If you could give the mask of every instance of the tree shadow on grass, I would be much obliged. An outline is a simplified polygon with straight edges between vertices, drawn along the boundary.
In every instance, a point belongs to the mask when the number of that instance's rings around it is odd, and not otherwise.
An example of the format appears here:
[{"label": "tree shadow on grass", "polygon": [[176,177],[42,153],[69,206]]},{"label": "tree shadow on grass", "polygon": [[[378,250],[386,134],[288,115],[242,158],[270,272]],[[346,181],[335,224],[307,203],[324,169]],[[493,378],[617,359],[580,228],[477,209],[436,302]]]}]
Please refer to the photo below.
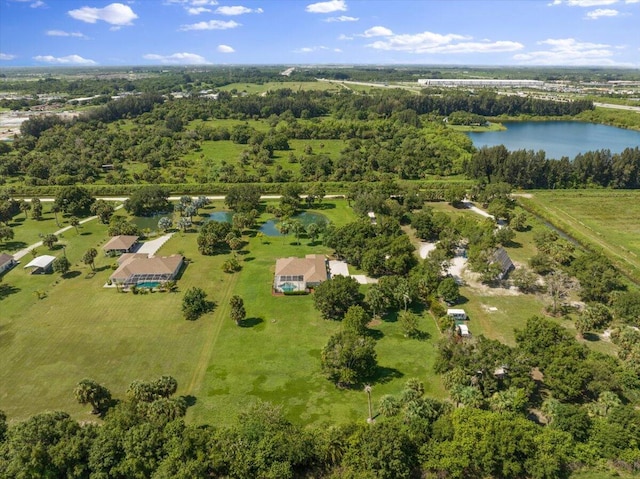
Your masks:
[{"label": "tree shadow on grass", "polygon": [[70,271],[62,275],[62,278],[67,279],[71,279],[80,276],[82,273],[79,271]]},{"label": "tree shadow on grass", "polygon": [[375,329],[371,329],[367,328],[366,335],[376,340],[380,340],[381,339],[385,336],[383,332],[379,330]]},{"label": "tree shadow on grass", "polygon": [[94,233],[87,231],[80,233],[81,236],[86,236],[91,235]]},{"label": "tree shadow on grass", "polygon": [[104,265],[96,269],[95,272],[100,272],[104,271],[108,269],[111,269],[111,266],[109,265]]},{"label": "tree shadow on grass", "polygon": [[600,337],[598,334],[589,332],[587,332],[583,334],[583,339],[590,342],[596,342],[600,341]]},{"label": "tree shadow on grass", "polygon": [[191,407],[195,405],[197,403],[197,399],[195,396],[191,395],[187,395],[185,396],[181,396],[182,398],[185,402],[187,406],[187,407]]},{"label": "tree shadow on grass", "polygon": [[28,246],[25,242],[21,241],[9,241],[4,243],[4,248],[9,251],[13,251],[25,248]]},{"label": "tree shadow on grass", "polygon": [[14,294],[18,293],[21,289],[6,283],[0,283],[0,301],[4,299],[13,294]]},{"label": "tree shadow on grass", "polygon": [[255,260],[255,257],[251,256],[243,258],[244,263],[245,262],[249,262]]},{"label": "tree shadow on grass", "polygon": [[239,326],[243,328],[251,328],[260,324],[264,323],[264,319],[259,317],[251,317],[249,318],[245,318],[244,320],[240,321]]},{"label": "tree shadow on grass", "polygon": [[395,379],[398,379],[404,377],[403,373],[397,369],[379,366],[376,371],[375,375],[373,377],[373,382],[380,384],[387,383]]}]

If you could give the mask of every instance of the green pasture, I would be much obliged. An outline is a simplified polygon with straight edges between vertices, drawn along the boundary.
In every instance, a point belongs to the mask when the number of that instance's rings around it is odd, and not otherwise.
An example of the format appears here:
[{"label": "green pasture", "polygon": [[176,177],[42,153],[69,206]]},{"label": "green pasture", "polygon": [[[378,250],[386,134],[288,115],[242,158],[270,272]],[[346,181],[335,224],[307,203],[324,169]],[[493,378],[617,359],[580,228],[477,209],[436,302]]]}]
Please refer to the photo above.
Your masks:
[{"label": "green pasture", "polygon": [[[180,277],[178,293],[131,294],[104,287],[115,259],[98,255],[95,274],[80,259],[89,246],[99,249],[107,240],[106,226],[92,220],[76,232],[72,230],[64,234],[67,255],[73,266],[65,279],[58,274],[32,276],[19,267],[5,274],[0,292],[0,342],[3,352],[0,362],[0,408],[14,421],[45,410],[62,409],[83,420],[95,420],[86,408],[75,403],[72,390],[79,380],[88,376],[107,386],[116,397],[123,397],[129,383],[136,379],[150,380],[162,374],[174,375],[180,384],[178,393],[195,398],[187,417],[195,423],[228,423],[250,400],[259,398],[282,404],[292,420],[301,423],[342,422],[367,416],[366,396],[360,389],[345,391],[335,388],[320,372],[320,352],[330,335],[339,329],[339,323],[322,320],[313,306],[312,296],[293,297],[271,296],[271,283],[276,257],[328,252],[327,248],[303,238],[298,246],[293,237],[247,237],[247,246],[238,254],[243,270],[231,275],[223,273],[220,265],[230,255],[201,256],[197,251],[195,232],[175,233],[157,254],[183,253],[190,261]],[[438,333],[432,318],[426,315],[421,318],[421,328],[430,338],[422,341],[404,338],[394,318],[372,324],[372,333],[378,340],[379,376],[372,382],[375,402],[386,393],[399,393],[407,379],[416,376],[425,382],[428,394],[442,398],[446,395],[432,368]],[[180,308],[183,292],[193,285],[206,290],[216,309],[193,323],[183,320]],[[341,226],[355,218],[344,200],[326,200],[317,211]],[[228,302],[233,293],[244,297],[248,316],[241,328],[229,319]],[[208,210],[225,209],[219,201]],[[64,254],[60,247],[53,254]]]},{"label": "green pasture", "polygon": [[568,190],[564,191],[534,191],[530,198],[520,197],[519,201],[526,207],[532,210],[591,249],[601,251],[611,259],[620,269],[637,282],[640,281],[640,211],[640,191],[608,190],[583,190],[575,191]]}]

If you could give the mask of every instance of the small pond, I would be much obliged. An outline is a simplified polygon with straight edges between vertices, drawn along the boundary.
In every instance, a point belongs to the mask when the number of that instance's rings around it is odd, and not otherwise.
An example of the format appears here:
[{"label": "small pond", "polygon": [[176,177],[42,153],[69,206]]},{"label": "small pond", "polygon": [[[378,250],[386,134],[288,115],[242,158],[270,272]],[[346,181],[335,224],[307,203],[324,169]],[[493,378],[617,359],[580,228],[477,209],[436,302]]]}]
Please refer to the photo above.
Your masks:
[{"label": "small pond", "polygon": [[233,213],[229,211],[216,211],[209,214],[204,217],[204,221],[212,221],[221,222],[232,223]]},{"label": "small pond", "polygon": [[[292,220],[298,220],[306,227],[312,223],[328,223],[327,218],[323,215],[318,213],[305,211],[292,217]],[[281,221],[276,218],[269,220],[260,226],[259,231],[268,236],[282,236],[276,225]]]}]

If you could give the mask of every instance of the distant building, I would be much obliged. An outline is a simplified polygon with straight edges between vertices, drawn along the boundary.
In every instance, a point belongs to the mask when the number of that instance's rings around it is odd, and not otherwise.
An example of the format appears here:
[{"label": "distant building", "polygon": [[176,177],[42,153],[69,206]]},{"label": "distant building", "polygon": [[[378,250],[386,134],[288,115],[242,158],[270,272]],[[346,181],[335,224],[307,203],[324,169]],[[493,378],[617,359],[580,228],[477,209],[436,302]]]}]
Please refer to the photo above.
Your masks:
[{"label": "distant building", "polygon": [[511,270],[515,269],[515,266],[504,248],[497,248],[491,256],[490,260],[490,264],[497,264],[501,267],[501,271],[498,276],[498,279],[501,280],[506,278]]},{"label": "distant building", "polygon": [[276,263],[274,283],[273,287],[275,292],[282,292],[305,291],[320,284],[328,279],[328,267],[326,257],[323,255],[310,254],[303,258],[290,257],[277,259]]},{"label": "distant building", "polygon": [[536,88],[540,89],[544,88],[545,84],[543,81],[535,80],[519,80],[497,79],[419,79],[418,84],[422,86],[449,87],[483,87],[494,88],[498,87],[515,88]]}]

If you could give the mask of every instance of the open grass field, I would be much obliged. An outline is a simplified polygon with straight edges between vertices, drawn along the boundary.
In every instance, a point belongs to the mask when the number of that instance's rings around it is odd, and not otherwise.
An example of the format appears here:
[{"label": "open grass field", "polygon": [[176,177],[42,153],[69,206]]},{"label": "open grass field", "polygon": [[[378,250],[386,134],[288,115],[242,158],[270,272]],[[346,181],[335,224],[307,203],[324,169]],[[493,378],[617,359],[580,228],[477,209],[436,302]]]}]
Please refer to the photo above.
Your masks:
[{"label": "open grass field", "polygon": [[637,283],[640,283],[640,209],[640,191],[606,190],[588,190],[568,191],[537,191],[532,193],[530,198],[520,197],[519,201],[554,225],[591,249],[600,250],[612,260],[618,268]]},{"label": "open grass field", "polygon": [[[361,390],[343,391],[336,388],[320,374],[320,350],[340,324],[322,320],[313,306],[313,296],[289,297],[270,295],[273,270],[276,257],[328,251],[304,238],[301,245],[294,244],[294,237],[250,238],[240,257],[243,270],[231,276],[220,271],[227,254],[205,257],[196,252],[196,233],[176,233],[157,254],[183,253],[190,261],[178,283],[179,293],[131,294],[104,287],[114,261],[99,254],[95,276],[79,259],[89,246],[99,248],[106,240],[106,226],[94,221],[86,224],[77,235],[73,230],[65,234],[66,252],[74,267],[65,280],[57,274],[32,276],[19,267],[5,274],[0,302],[0,343],[3,353],[0,357],[0,407],[14,421],[45,410],[65,410],[82,420],[95,420],[86,407],[76,404],[72,390],[80,379],[90,377],[107,386],[116,397],[123,397],[129,383],[136,379],[149,380],[168,373],[179,381],[179,394],[195,397],[187,417],[194,423],[228,423],[251,400],[259,398],[282,404],[292,420],[301,423],[342,422],[367,416],[366,396]],[[446,395],[432,369],[435,343],[440,336],[431,317],[423,316],[420,326],[431,338],[421,341],[403,338],[397,323],[392,320],[372,324],[372,334],[376,337],[380,376],[373,382],[375,402],[386,393],[399,393],[407,379],[415,376],[425,381],[427,393],[439,398]],[[216,304],[214,311],[193,322],[184,321],[180,310],[182,295],[190,286],[201,286]],[[353,214],[344,201],[328,201],[318,212],[339,225],[353,220]],[[228,302],[232,294],[240,294],[245,300],[248,318],[241,328],[229,319]],[[37,300],[36,290],[46,297]],[[220,203],[211,208],[223,209]]]},{"label": "open grass field", "polygon": [[263,93],[268,91],[272,91],[285,88],[290,89],[293,91],[307,90],[330,91],[337,91],[341,89],[338,85],[333,84],[329,82],[268,82],[263,84],[233,83],[218,88],[223,91],[228,91],[235,90],[238,92],[245,92],[249,94]]}]

